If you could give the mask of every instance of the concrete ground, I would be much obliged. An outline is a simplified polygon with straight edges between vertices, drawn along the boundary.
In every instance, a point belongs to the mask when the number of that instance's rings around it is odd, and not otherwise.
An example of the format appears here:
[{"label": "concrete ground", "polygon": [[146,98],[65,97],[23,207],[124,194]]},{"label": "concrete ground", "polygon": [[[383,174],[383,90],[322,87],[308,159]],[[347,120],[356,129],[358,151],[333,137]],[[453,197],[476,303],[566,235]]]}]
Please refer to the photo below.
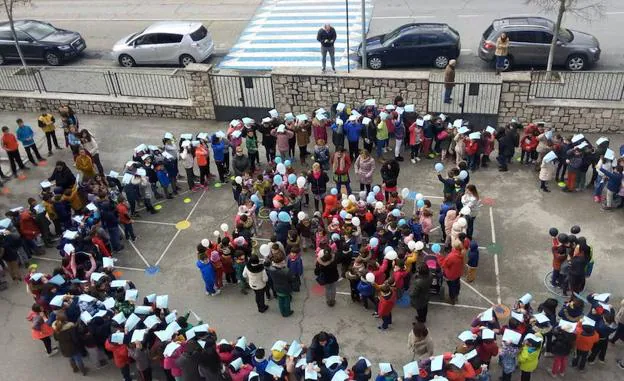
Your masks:
[{"label": "concrete ground", "polygon": [[[216,55],[208,61],[215,64],[233,46],[262,0],[213,0],[208,2],[200,0],[97,0],[87,1],[65,0],[35,0],[28,6],[15,8],[16,18],[32,18],[47,21],[59,27],[77,31],[84,36],[88,46],[83,57],[67,65],[117,66],[116,62],[108,56],[114,43],[126,35],[139,31],[154,22],[165,20],[201,20],[211,32],[215,41]],[[553,19],[557,16],[552,12],[544,12],[538,7],[526,5],[524,1],[510,0],[447,0],[443,2],[418,2],[386,0],[375,0],[373,15],[368,36],[386,33],[401,25],[412,22],[438,22],[447,23],[459,31],[462,43],[462,52],[459,61],[460,68],[466,70],[493,70],[476,56],[476,50],[482,34],[495,18],[514,16],[541,15]],[[619,25],[624,17],[624,5],[618,0],[596,1],[605,7],[602,16],[589,19],[567,14],[563,26],[595,35],[601,43],[602,57],[595,70],[621,70],[624,66],[624,48],[619,42]],[[325,21],[319,16],[319,26]]]},{"label": "concrete ground", "polygon": [[[276,339],[299,339],[306,343],[321,329],[336,333],[343,353],[352,363],[359,355],[367,356],[372,362],[391,361],[398,370],[411,359],[405,342],[415,312],[410,308],[395,307],[393,328],[383,333],[377,329],[378,322],[360,306],[350,302],[348,284],[341,280],[337,305],[332,310],[324,304],[323,290],[314,282],[312,253],[303,254],[305,273],[302,291],[294,296],[294,315],[286,319],[280,317],[275,301],[271,301],[269,311],[264,314],[257,313],[252,295],[242,296],[236,287],[228,285],[219,297],[205,297],[200,275],[195,266],[195,247],[202,238],[210,238],[222,222],[231,223],[236,208],[228,186],[213,188],[204,193],[188,193],[162,203],[161,213],[154,216],[143,213],[134,226],[139,239],[134,246],[125,243],[126,249],[117,256],[122,277],[133,280],[143,295],[154,292],[171,295],[171,306],[182,312],[190,309],[216,329],[221,337],[231,340],[242,334],[263,347],[271,346]],[[544,287],[544,279],[550,269],[550,241],[547,231],[552,225],[563,231],[578,223],[594,250],[596,262],[593,276],[588,280],[587,291],[612,292],[612,304],[618,305],[624,294],[624,279],[620,274],[624,261],[619,255],[624,248],[622,241],[622,211],[602,212],[587,193],[569,195],[556,191],[547,194],[539,192],[535,173],[515,162],[508,173],[499,173],[494,167],[470,174],[484,201],[476,221],[475,238],[482,248],[477,280],[470,285],[462,284],[458,307],[446,305],[433,298],[427,323],[435,343],[435,353],[452,350],[458,342],[456,335],[467,327],[477,313],[499,302],[509,305],[526,292],[534,295],[536,304],[553,295]],[[0,350],[3,354],[0,371],[7,379],[36,379],[45,373],[50,380],[73,379],[70,368],[63,358],[46,358],[41,344],[30,339],[29,324],[24,319],[32,302],[22,285],[11,285],[8,290],[0,292]],[[129,158],[133,147],[141,143],[157,144],[166,130],[177,136],[184,132],[215,131],[226,126],[217,122],[121,118],[80,115],[81,127],[92,131],[98,141],[105,169],[120,169]],[[55,160],[72,161],[68,151],[56,151],[47,165],[28,171],[24,180],[12,180],[6,186],[0,199],[0,210],[24,204],[25,199],[38,191],[40,181],[50,174]],[[423,193],[438,208],[442,188],[435,176],[432,159],[414,165],[406,161],[401,165],[400,186]],[[609,348],[606,364],[592,365],[589,373],[581,374],[570,368],[567,377],[579,380],[617,380],[622,378],[622,370],[617,367],[614,359],[624,356],[622,343]],[[1,113],[0,123],[11,125],[18,116],[35,126],[36,114]],[[58,254],[49,250],[45,256],[32,260],[48,271],[58,264]],[[543,358],[533,380],[547,380],[551,359]],[[118,376],[117,370],[110,367],[90,373],[90,377],[103,380]],[[187,220],[191,223],[189,228],[179,231],[174,224]],[[624,136],[613,136],[614,147],[624,143]],[[151,275],[144,270],[157,264],[160,270]],[[433,242],[439,240],[439,230],[431,234]],[[263,226],[261,236],[268,237],[268,230]],[[498,376],[498,366],[493,364],[493,371]],[[5,171],[8,166],[3,160],[0,164]],[[155,379],[162,380],[163,376],[157,372]]]}]

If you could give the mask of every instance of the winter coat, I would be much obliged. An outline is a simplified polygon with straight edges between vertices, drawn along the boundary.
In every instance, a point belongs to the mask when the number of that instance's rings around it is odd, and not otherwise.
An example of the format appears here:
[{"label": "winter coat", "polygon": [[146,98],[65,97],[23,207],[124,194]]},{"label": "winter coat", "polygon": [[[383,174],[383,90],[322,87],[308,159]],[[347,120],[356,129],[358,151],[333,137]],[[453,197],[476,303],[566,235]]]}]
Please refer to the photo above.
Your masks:
[{"label": "winter coat", "polygon": [[577,327],[576,340],[576,349],[580,351],[590,351],[595,343],[599,342],[599,337],[598,333],[594,331],[592,334],[584,334],[581,324]]},{"label": "winter coat", "polygon": [[357,122],[348,122],[344,125],[344,129],[346,133],[347,140],[350,142],[358,142],[360,138],[362,132],[363,126],[361,123]]},{"label": "winter coat", "polygon": [[327,333],[328,339],[324,347],[319,344],[318,334],[314,336],[310,345],[306,353],[306,359],[308,363],[317,362],[317,364],[321,364],[323,359],[332,356],[339,354],[339,345],[335,336],[331,333]]},{"label": "winter coat", "polygon": [[623,177],[622,173],[614,172],[616,171],[610,172],[606,171],[603,167],[599,170],[603,174],[608,178],[607,183],[607,188],[609,191],[614,193],[618,193],[620,189]]},{"label": "winter coat", "polygon": [[[211,145],[213,152],[213,157],[216,162],[220,162],[224,161],[226,153],[226,145],[223,139],[219,140],[213,139]],[[201,153],[208,158],[208,151],[204,146]],[[197,156],[197,149],[196,154]],[[199,166],[199,159],[198,164]]]},{"label": "winter coat", "polygon": [[61,187],[64,190],[73,187],[76,182],[76,178],[68,167],[64,166],[61,170],[55,168],[52,174],[48,179],[48,181],[54,181],[57,187]]},{"label": "winter coat", "polygon": [[182,377],[182,368],[178,367],[176,363],[177,359],[181,356],[184,350],[184,342],[182,345],[175,350],[170,357],[164,357],[163,362],[163,368],[171,371],[172,376],[177,377]]},{"label": "winter coat", "polygon": [[462,276],[463,272],[464,263],[462,254],[458,250],[454,248],[446,257],[440,256],[439,255],[438,259],[443,269],[444,277],[449,280],[457,280]]},{"label": "winter coat", "polygon": [[554,175],[555,171],[555,167],[552,161],[550,162],[542,162],[540,168],[539,176],[538,176],[540,181],[551,181]]},{"label": "winter coat", "polygon": [[372,296],[374,292],[374,289],[372,284],[362,280],[360,280],[357,285],[357,289],[360,296],[363,298],[370,296]]},{"label": "winter coat", "polygon": [[210,263],[205,263],[200,260],[196,261],[196,265],[199,269],[201,273],[203,279],[205,283],[209,284],[213,284],[215,279],[215,271],[212,264]]},{"label": "winter coat", "polygon": [[[181,356],[177,359],[176,364],[182,371],[182,377],[184,381],[200,381],[204,380],[200,374],[200,359],[202,355],[199,350],[188,351],[188,345],[187,347]],[[213,381],[218,381],[219,379],[215,377],[209,380]],[[207,368],[202,367],[202,371]]]},{"label": "winter coat", "polygon": [[30,210],[24,209],[20,214],[19,230],[22,237],[27,240],[34,240],[37,236],[41,234],[40,230],[36,223],[36,222],[31,213]]},{"label": "winter coat", "polygon": [[416,309],[420,309],[424,308],[428,305],[429,299],[429,292],[433,279],[432,275],[429,273],[424,276],[417,276],[413,282],[413,288],[410,295],[410,302],[412,306]]},{"label": "winter coat", "polygon": [[561,329],[556,329],[554,334],[554,338],[551,351],[555,356],[568,356],[572,350],[575,344],[576,338],[575,333],[569,333]]},{"label": "winter coat", "polygon": [[377,312],[380,317],[384,317],[390,315],[395,305],[397,296],[395,290],[392,290],[389,296],[380,296],[378,304],[378,310]]},{"label": "winter coat", "polygon": [[278,264],[273,262],[272,266],[268,268],[268,274],[272,280],[274,288],[277,293],[290,294],[292,293],[292,288],[294,281],[294,276],[292,272],[287,268],[285,261]]},{"label": "winter coat", "polygon": [[113,354],[114,365],[118,368],[122,368],[129,364],[129,360],[128,347],[124,344],[112,344],[108,338],[105,343],[105,349]]},{"label": "winter coat", "polygon": [[[334,122],[331,126],[332,132],[332,142],[335,147],[344,147],[345,145],[345,126],[343,125],[339,125],[335,123]],[[348,121],[347,124],[349,123]]]},{"label": "winter coat", "polygon": [[77,329],[75,324],[71,322],[65,322],[62,326],[60,330],[55,330],[54,337],[58,342],[58,346],[61,353],[64,357],[71,357],[75,355],[80,353],[82,345],[79,339]]},{"label": "winter coat", "polygon": [[387,121],[383,120],[377,125],[376,138],[376,139],[382,141],[382,140],[386,140],[389,138],[389,134],[386,122]]},{"label": "winter coat", "polygon": [[16,131],[16,135],[17,139],[21,142],[24,147],[28,147],[34,145],[35,143],[34,138],[34,134],[30,126],[26,125],[25,125],[18,127]]},{"label": "winter coat", "polygon": [[303,262],[301,256],[298,256],[294,259],[289,255],[287,259],[287,267],[292,271],[294,275],[298,277],[303,276]]},{"label": "winter coat", "polygon": [[272,135],[276,137],[277,145],[277,150],[281,152],[288,152],[289,150],[289,139],[293,138],[295,134],[291,131],[287,129],[282,133],[277,133],[277,129],[275,129],[271,131],[271,135]]},{"label": "winter coat", "polygon": [[167,187],[171,184],[171,181],[167,173],[164,169],[163,169],[156,171],[156,172],[158,179],[158,180],[162,187],[166,188]]},{"label": "winter coat", "polygon": [[529,351],[530,346],[524,345],[518,357],[518,362],[520,370],[524,372],[533,372],[537,368],[539,361],[539,357],[541,350],[541,346],[537,348],[533,351]]},{"label": "winter coat", "polygon": [[414,335],[413,331],[410,331],[408,337],[408,347],[413,354],[416,360],[422,360],[427,359],[433,355],[434,351],[434,344],[432,339],[430,335],[428,335],[424,338],[418,338]]},{"label": "winter coat", "polygon": [[247,156],[243,155],[237,155],[239,154],[235,155],[232,161],[232,168],[233,166],[235,176],[242,176],[250,167],[250,162]]},{"label": "winter coat", "polygon": [[327,183],[329,182],[329,178],[327,174],[322,170],[318,179],[315,178],[313,173],[314,172],[310,171],[307,177],[307,181],[310,185],[312,193],[316,195],[324,195],[327,191]]},{"label": "winter coat", "polygon": [[265,270],[264,265],[260,263],[256,265],[249,263],[248,262],[243,271],[243,276],[247,281],[251,289],[256,290],[261,290],[265,288],[268,281],[268,276]]},{"label": "winter coat", "polygon": [[364,159],[362,155],[359,155],[355,162],[355,172],[359,178],[359,182],[362,184],[368,184],[368,185],[372,184],[375,167],[375,161],[373,157],[369,155],[367,159]]},{"label": "winter coat", "polygon": [[330,259],[326,262],[322,261],[321,258],[317,258],[317,261],[314,273],[317,276],[321,276],[324,280],[325,284],[331,284],[337,282],[339,278],[338,265],[334,254],[332,253]]},{"label": "winter coat", "polygon": [[311,131],[309,127],[304,125],[298,125],[295,129],[295,130],[297,145],[303,147],[303,146],[307,146],[310,142]]},{"label": "winter coat", "polygon": [[141,182],[140,178],[134,177],[133,175],[133,177],[128,184],[124,185],[124,186],[123,190],[126,195],[126,199],[129,201],[136,201],[140,199],[140,182]]},{"label": "winter coat", "polygon": [[490,362],[491,358],[497,356],[499,352],[498,346],[495,340],[490,340],[486,341],[482,341],[477,347],[477,353],[479,357],[482,362]]},{"label": "winter coat", "polygon": [[[400,172],[400,168],[398,162],[391,160],[388,164],[384,164],[381,169],[381,173],[382,179],[385,184],[385,187],[392,188],[397,186],[398,177]],[[387,167],[389,163],[389,168]]]}]

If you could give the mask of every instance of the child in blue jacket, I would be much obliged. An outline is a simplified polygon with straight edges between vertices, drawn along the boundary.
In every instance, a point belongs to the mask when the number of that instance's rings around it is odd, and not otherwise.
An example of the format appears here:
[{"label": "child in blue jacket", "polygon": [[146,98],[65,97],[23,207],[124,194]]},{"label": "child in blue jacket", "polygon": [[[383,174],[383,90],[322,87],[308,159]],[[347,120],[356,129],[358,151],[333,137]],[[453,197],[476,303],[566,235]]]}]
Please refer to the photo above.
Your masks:
[{"label": "child in blue jacket", "polygon": [[290,248],[290,252],[288,256],[287,262],[287,266],[290,270],[294,276],[293,291],[298,292],[300,291],[301,279],[304,271],[303,266],[303,262],[300,254],[301,252],[299,245],[295,245]]},{"label": "child in blue jacket", "polygon": [[474,239],[470,243],[470,248],[468,253],[466,281],[470,283],[475,280],[478,266],[479,258],[479,251],[478,244]]},{"label": "child in blue jacket", "polygon": [[169,175],[162,164],[157,164],[156,169],[156,173],[158,180],[164,191],[166,195],[167,199],[172,199],[173,197],[170,190],[171,180],[169,177]]},{"label": "child in blue jacket", "polygon": [[215,271],[209,259],[203,251],[199,256],[199,259],[197,260],[196,265],[200,271],[203,280],[205,284],[205,289],[206,295],[214,296],[217,294],[214,287],[215,281]]},{"label": "child in blue jacket", "polygon": [[603,167],[600,168],[600,172],[605,175],[608,179],[606,189],[607,187],[605,206],[601,209],[606,210],[613,210],[613,199],[615,194],[618,194],[621,186],[623,176],[622,174],[623,170],[622,166],[619,165],[615,167],[613,172],[609,172]]}]

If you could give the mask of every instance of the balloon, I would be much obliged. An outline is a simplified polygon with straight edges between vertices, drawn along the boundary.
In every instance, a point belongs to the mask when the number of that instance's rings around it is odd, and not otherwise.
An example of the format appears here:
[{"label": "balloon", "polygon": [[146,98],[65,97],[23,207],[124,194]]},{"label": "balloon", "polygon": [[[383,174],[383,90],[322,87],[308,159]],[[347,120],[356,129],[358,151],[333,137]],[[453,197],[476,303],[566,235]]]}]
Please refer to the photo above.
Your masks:
[{"label": "balloon", "polygon": [[424,195],[421,193],[417,193],[415,197],[416,200],[419,201],[417,200],[422,200],[424,199]]},{"label": "balloon", "polygon": [[236,176],[235,178],[235,182],[238,184],[242,184],[243,179],[242,178],[241,176]]},{"label": "balloon", "polygon": [[331,235],[331,239],[332,241],[336,241],[340,240],[340,235],[336,233],[334,233]]},{"label": "balloon", "polygon": [[549,235],[552,237],[556,237],[559,233],[558,229],[557,229],[553,227],[549,229]]},{"label": "balloon", "polygon": [[345,210],[341,210],[339,214],[342,219],[346,219],[347,216],[347,212]]},{"label": "balloon", "polygon": [[375,281],[375,275],[372,273],[370,272],[366,274],[365,278],[368,283],[374,283]]},{"label": "balloon", "polygon": [[341,202],[341,204],[343,208],[347,208],[350,204],[350,201],[347,199],[343,199]]},{"label": "balloon", "polygon": [[458,178],[461,180],[465,180],[468,176],[468,172],[464,170],[463,170],[459,172]]},{"label": "balloon", "polygon": [[396,252],[397,251],[392,250],[385,254],[385,259],[387,259],[391,261],[395,260],[399,257],[398,256]]},{"label": "balloon", "polygon": [[297,217],[299,221],[300,221],[306,218],[306,216],[307,216],[305,212],[301,211],[297,214]]},{"label": "balloon", "polygon": [[467,225],[467,221],[464,217],[460,217],[457,221],[457,224],[462,228],[466,227]]},{"label": "balloon", "polygon": [[266,257],[267,256],[270,254],[270,246],[267,244],[262,244],[259,249],[260,254]]},{"label": "balloon", "polygon": [[375,209],[383,209],[383,203],[381,201],[377,201],[375,204]]},{"label": "balloon", "polygon": [[463,206],[460,211],[460,214],[465,216],[469,216],[471,212],[471,209],[467,206]]},{"label": "balloon", "polygon": [[444,165],[441,163],[436,163],[434,167],[436,172],[441,173],[444,169]]},{"label": "balloon", "polygon": [[273,222],[277,222],[278,218],[278,212],[276,211],[271,211],[269,215],[269,219]]},{"label": "balloon", "polygon": [[414,241],[410,241],[408,244],[408,246],[409,250],[414,251],[416,248],[416,242]]},{"label": "balloon", "polygon": [[332,195],[336,195],[338,194],[338,190],[336,188],[332,188],[330,192]]},{"label": "balloon", "polygon": [[290,160],[288,160],[284,161],[285,168],[286,167],[290,167],[292,164]]},{"label": "balloon", "polygon": [[352,220],[352,224],[356,227],[360,226],[361,221],[360,220],[358,217],[353,217]]},{"label": "balloon", "polygon": [[393,209],[391,213],[393,217],[399,217],[401,213],[399,209]]},{"label": "balloon", "polygon": [[276,174],[273,179],[273,183],[278,186],[280,186],[282,184],[283,180],[283,178],[278,174]]},{"label": "balloon", "polygon": [[404,219],[400,219],[398,222],[398,226],[402,226],[406,224],[406,220]]},{"label": "balloon", "polygon": [[373,196],[375,195],[369,194],[366,199],[366,202],[369,204],[374,204],[376,201],[375,197]]},{"label": "balloon", "polygon": [[373,192],[376,194],[380,192],[380,190],[381,190],[379,186],[375,185],[373,188]]},{"label": "balloon", "polygon": [[223,222],[220,227],[223,232],[227,232],[229,229],[229,228],[228,224],[224,223]]},{"label": "balloon", "polygon": [[220,232],[217,230],[216,229],[213,233],[213,236],[218,237],[220,236]]},{"label": "balloon", "polygon": [[392,246],[386,246],[383,251],[384,255],[388,253],[389,252],[394,250]]},{"label": "balloon", "polygon": [[272,200],[273,204],[273,208],[276,209],[280,209],[282,205],[281,204],[279,200],[275,199]]},{"label": "balloon", "polygon": [[580,226],[576,225],[574,225],[573,227],[572,225],[570,232],[573,234],[578,234],[582,231],[581,230]]},{"label": "balloon", "polygon": [[289,174],[287,180],[288,178],[288,183],[292,185],[293,184],[295,184],[297,180],[297,176],[294,174]]},{"label": "balloon", "polygon": [[401,191],[401,197],[404,199],[406,199],[409,195],[410,192],[408,188],[403,188]]},{"label": "balloon", "polygon": [[437,254],[438,253],[441,251],[441,245],[436,243],[432,245],[431,249],[433,252]]},{"label": "balloon", "polygon": [[349,195],[348,198],[348,200],[354,203],[358,202],[357,201],[357,200],[355,196],[356,195]]},{"label": "balloon", "polygon": [[361,200],[365,200],[367,196],[367,195],[366,191],[360,191],[359,194],[359,199]]},{"label": "balloon", "polygon": [[286,166],[282,163],[281,163],[277,165],[276,169],[279,174],[284,175],[286,172]]},{"label": "balloon", "polygon": [[279,221],[284,222],[289,222],[291,221],[291,217],[290,216],[287,212],[283,211],[281,211],[280,213],[279,211],[278,217]]},{"label": "balloon", "polygon": [[424,207],[425,203],[424,204],[424,200],[420,199],[421,200],[418,200],[416,204],[418,208],[420,208]]},{"label": "balloon", "polygon": [[303,189],[305,187],[306,183],[306,178],[302,176],[298,177],[296,182],[298,187],[298,188]]},{"label": "balloon", "polygon": [[275,156],[274,162],[277,164],[281,164],[282,162],[282,161],[281,157],[277,156],[276,158]]},{"label": "balloon", "polygon": [[374,237],[372,237],[369,241],[369,243],[370,247],[375,248],[378,246],[379,242],[378,238]]},{"label": "balloon", "polygon": [[415,250],[419,251],[423,249],[424,247],[424,243],[421,241],[417,241],[416,243]]}]

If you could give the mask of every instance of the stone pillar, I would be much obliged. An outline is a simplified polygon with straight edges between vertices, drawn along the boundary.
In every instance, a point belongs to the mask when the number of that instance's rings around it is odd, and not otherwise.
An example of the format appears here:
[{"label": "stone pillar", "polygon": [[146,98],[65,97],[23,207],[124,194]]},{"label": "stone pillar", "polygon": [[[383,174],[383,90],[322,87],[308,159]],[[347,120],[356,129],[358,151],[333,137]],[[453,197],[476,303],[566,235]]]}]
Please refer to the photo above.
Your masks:
[{"label": "stone pillar", "polygon": [[194,109],[194,115],[193,119],[215,119],[215,114],[212,90],[209,73],[212,67],[210,64],[202,64],[194,63],[187,66],[182,70],[184,74],[189,97],[192,102],[192,106]]},{"label": "stone pillar", "polygon": [[509,73],[502,73],[502,86],[500,98],[498,117],[498,126],[506,125],[513,118],[517,118],[522,123],[526,123],[532,121],[533,117],[533,109],[529,104],[529,93],[531,81],[531,72],[513,72]]}]

